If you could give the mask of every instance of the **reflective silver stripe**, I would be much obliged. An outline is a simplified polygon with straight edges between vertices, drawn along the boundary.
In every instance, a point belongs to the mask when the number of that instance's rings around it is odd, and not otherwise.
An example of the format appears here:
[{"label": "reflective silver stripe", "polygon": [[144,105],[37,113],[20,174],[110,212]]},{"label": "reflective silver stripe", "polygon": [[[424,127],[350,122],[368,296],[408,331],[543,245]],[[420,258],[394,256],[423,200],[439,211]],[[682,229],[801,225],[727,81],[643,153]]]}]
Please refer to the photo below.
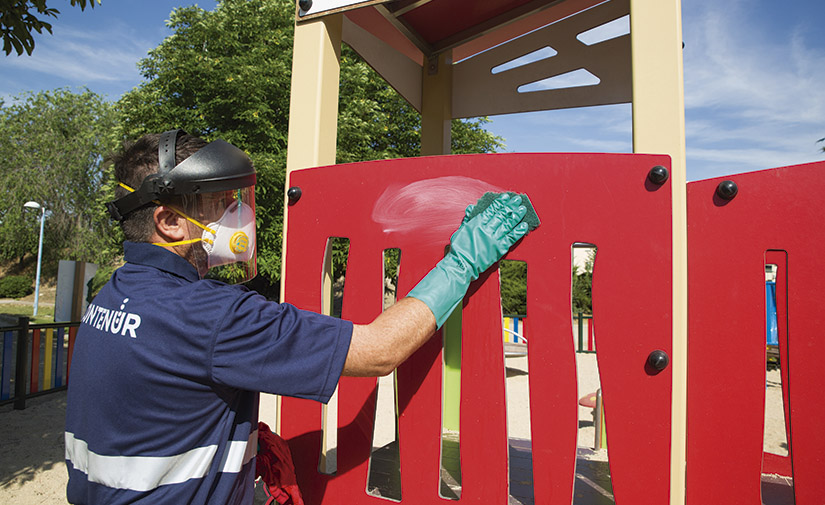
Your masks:
[{"label": "reflective silver stripe", "polygon": [[[107,456],[97,454],[89,450],[86,442],[67,432],[65,436],[66,459],[72,462],[74,468],[87,474],[89,480],[112,488],[139,491],[148,491],[163,485],[181,483],[191,479],[203,478],[207,473],[217,451],[217,445],[199,447],[177,455],[162,457],[136,456]],[[229,443],[221,465],[221,471],[227,473],[238,473],[244,465],[255,456],[257,449],[257,430],[250,435],[249,441],[233,441]]]},{"label": "reflective silver stripe", "polygon": [[239,473],[242,467],[254,458],[257,453],[257,449],[258,429],[251,433],[248,441],[244,442],[232,441],[229,445],[221,462],[221,471],[227,473]]}]

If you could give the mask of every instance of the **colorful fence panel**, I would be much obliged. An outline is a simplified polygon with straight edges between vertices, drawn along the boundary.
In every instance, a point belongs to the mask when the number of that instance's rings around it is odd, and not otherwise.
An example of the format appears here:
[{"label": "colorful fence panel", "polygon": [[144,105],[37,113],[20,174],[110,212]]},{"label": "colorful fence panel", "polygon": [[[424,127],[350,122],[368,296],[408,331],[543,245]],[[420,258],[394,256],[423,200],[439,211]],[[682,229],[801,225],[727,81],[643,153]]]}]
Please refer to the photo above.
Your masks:
[{"label": "colorful fence panel", "polygon": [[2,370],[0,370],[0,401],[7,400],[11,398],[12,383],[11,382],[14,360],[13,346],[14,342],[14,333],[10,331],[3,331],[2,356],[0,363],[2,363]]},{"label": "colorful fence panel", "polygon": [[526,327],[523,316],[517,316],[505,315],[503,319],[503,338],[505,342],[520,344],[526,344],[527,342]]},{"label": "colorful fence panel", "polygon": [[25,398],[40,394],[62,389],[68,384],[71,359],[78,323],[63,323],[32,325],[26,324],[2,328],[2,357],[0,357],[0,403],[15,402],[15,408],[25,408]]},{"label": "colorful fence panel", "polygon": [[[825,288],[825,271],[822,267],[825,236],[822,232],[825,210],[820,197],[825,191],[825,163],[814,163],[688,183],[689,331],[687,409],[687,504],[761,503],[760,482],[762,471],[792,473],[796,505],[822,504],[825,486],[820,474],[825,465],[825,438],[821,435],[825,409],[821,389],[825,381],[825,340],[820,336],[825,323],[822,299]],[[765,264],[779,264],[776,293],[778,329],[791,466],[763,453],[766,347]]]},{"label": "colorful fence panel", "polygon": [[[371,321],[382,310],[382,250],[401,248],[399,295],[407,293],[441,257],[450,235],[461,221],[465,207],[487,191],[527,192],[543,223],[506,257],[529,262],[527,287],[530,399],[535,504],[569,505],[573,490],[576,460],[577,404],[575,352],[570,313],[571,246],[580,241],[599,246],[593,282],[593,312],[599,319],[599,367],[608,417],[607,426],[613,488],[616,504],[666,504],[669,495],[671,371],[653,371],[646,362],[654,349],[671,353],[671,204],[669,183],[653,184],[647,176],[654,165],[670,166],[668,157],[645,155],[508,154],[429,157],[316,168],[292,172],[289,184],[302,188],[302,196],[289,210],[285,277],[286,301],[316,312],[322,307],[322,272],[329,237],[351,239],[342,316],[361,324]],[[463,307],[460,421],[461,436],[462,494],[458,502],[507,503],[507,446],[501,309],[497,271],[493,271],[472,285]],[[318,473],[322,437],[320,405],[311,401],[283,398],[281,435],[289,440],[307,505],[386,503],[365,493],[375,408],[376,379],[342,378],[339,387],[337,475]],[[419,505],[442,503],[438,490],[441,425],[441,338],[436,336],[397,370],[402,501]],[[611,302],[621,292],[623,304]]]}]

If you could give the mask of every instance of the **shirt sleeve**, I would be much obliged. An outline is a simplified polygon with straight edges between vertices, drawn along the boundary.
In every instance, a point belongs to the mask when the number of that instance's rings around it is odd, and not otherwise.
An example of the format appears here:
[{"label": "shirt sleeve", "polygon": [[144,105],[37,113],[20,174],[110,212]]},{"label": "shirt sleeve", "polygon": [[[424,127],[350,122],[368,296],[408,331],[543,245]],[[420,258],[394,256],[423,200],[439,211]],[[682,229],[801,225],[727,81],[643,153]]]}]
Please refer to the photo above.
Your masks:
[{"label": "shirt sleeve", "polygon": [[351,322],[299,309],[289,304],[273,302],[254,292],[244,292],[229,308],[215,335],[211,368],[213,380],[218,384],[241,389],[316,400],[326,403],[334,392],[343,369],[350,343],[353,327]]}]

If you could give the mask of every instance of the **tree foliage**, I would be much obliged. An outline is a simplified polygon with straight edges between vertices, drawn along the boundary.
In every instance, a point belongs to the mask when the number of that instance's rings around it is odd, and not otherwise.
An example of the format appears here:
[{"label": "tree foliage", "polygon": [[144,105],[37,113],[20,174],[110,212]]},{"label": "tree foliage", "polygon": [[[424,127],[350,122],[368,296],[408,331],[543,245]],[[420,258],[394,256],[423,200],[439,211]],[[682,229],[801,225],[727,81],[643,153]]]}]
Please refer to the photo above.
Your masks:
[{"label": "tree foliage", "polygon": [[102,204],[114,194],[102,164],[116,144],[115,129],[116,119],[112,106],[101,97],[87,90],[80,93],[59,89],[52,91],[25,94],[15,98],[15,104],[0,108],[0,167],[0,184],[3,188],[0,198],[0,260],[22,259],[26,253],[36,253],[41,212],[33,209],[24,209],[23,204],[28,201],[35,201],[46,207],[44,250],[44,265],[51,264],[56,267],[58,258],[96,262],[107,261],[116,253],[118,247],[112,235],[112,227]]},{"label": "tree foliage", "polygon": [[[504,315],[528,315],[526,299],[528,264],[522,261],[502,260],[500,264],[502,311]],[[586,314],[592,314],[592,285],[593,267],[595,256],[595,249],[588,254],[583,271],[579,271],[578,267],[573,267],[571,294],[571,310],[573,314],[581,313]]]},{"label": "tree foliage", "polygon": [[573,313],[592,314],[592,286],[593,268],[596,252],[594,248],[588,255],[583,272],[579,272],[577,267],[573,267],[572,286],[572,290],[571,294],[572,304],[571,308]]},{"label": "tree foliage", "polygon": [[[31,55],[35,45],[32,30],[40,33],[45,30],[52,34],[52,26],[42,18],[38,18],[37,15],[56,18],[60,11],[53,7],[47,7],[47,0],[5,0],[0,3],[0,30],[3,40],[3,50],[7,56],[14,50],[18,56],[24,53]],[[95,0],[69,0],[72,6],[77,6],[84,11],[87,5],[94,9]],[[99,4],[101,0],[95,1]]]},{"label": "tree foliage", "polygon": [[526,298],[527,272],[527,263],[522,261],[504,260],[499,263],[500,274],[502,309],[503,314],[508,315],[527,315]]},{"label": "tree foliage", "polygon": [[[138,64],[145,80],[139,86],[122,97],[117,106],[122,119],[122,135],[132,139],[149,132],[161,132],[177,126],[209,140],[222,138],[245,150],[251,157],[259,174],[256,195],[258,226],[259,274],[273,281],[279,279],[282,236],[282,217],[294,21],[294,2],[287,0],[220,0],[214,11],[206,11],[195,6],[178,8],[172,12],[167,25],[175,32]],[[420,147],[420,115],[351,50],[345,47],[342,52],[338,138],[338,162],[346,162],[419,155]],[[487,152],[502,147],[501,139],[483,130],[481,121],[456,121],[453,126],[454,144],[458,152]]]}]

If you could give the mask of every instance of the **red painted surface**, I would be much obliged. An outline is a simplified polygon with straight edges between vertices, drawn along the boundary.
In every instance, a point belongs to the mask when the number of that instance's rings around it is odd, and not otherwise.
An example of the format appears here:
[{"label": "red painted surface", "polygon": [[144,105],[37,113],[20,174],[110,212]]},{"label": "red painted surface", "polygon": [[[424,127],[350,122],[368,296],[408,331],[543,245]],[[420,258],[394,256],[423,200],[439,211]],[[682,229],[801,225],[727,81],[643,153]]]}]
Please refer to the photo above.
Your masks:
[{"label": "red painted surface", "polygon": [[[431,157],[351,164],[295,171],[288,185],[302,187],[303,197],[289,209],[285,281],[286,301],[308,310],[320,311],[323,257],[329,236],[351,239],[342,317],[365,324],[380,313],[382,301],[382,250],[401,248],[399,295],[408,292],[442,256],[445,245],[462,219],[464,207],[487,190],[527,192],[543,223],[511,251],[506,258],[528,262],[527,302],[528,312],[530,401],[535,504],[568,505],[572,497],[576,458],[577,412],[576,366],[570,308],[571,250],[573,242],[589,242],[599,246],[593,278],[593,311],[599,322],[599,362],[606,413],[613,491],[618,504],[662,504],[669,500],[671,369],[656,374],[646,368],[647,357],[655,348],[671,353],[671,212],[670,183],[657,187],[646,180],[652,165],[670,166],[668,157],[645,155],[555,154],[512,154]],[[502,325],[497,271],[492,271],[473,284],[464,304],[462,347],[461,433],[462,503],[506,503],[507,488],[507,446]],[[321,405],[310,401],[284,398],[281,435],[289,440],[306,503],[387,503],[365,493],[376,396],[376,379],[342,378],[339,388],[338,472],[334,477],[317,473],[321,441]],[[443,502],[438,493],[441,421],[441,338],[437,335],[398,370],[402,501],[423,505]]]},{"label": "red painted surface", "polygon": [[69,329],[69,337],[67,355],[66,384],[68,384],[73,353],[76,337],[78,329],[78,326],[70,326]]},{"label": "red painted surface", "polygon": [[39,372],[40,350],[40,329],[34,329],[32,332],[32,353],[30,371],[30,394],[39,391]]},{"label": "red painted surface", "polygon": [[825,163],[815,163],[727,177],[738,185],[738,195],[728,203],[714,195],[717,186],[724,178],[688,183],[689,311],[687,451],[687,504],[761,503],[760,482],[763,460],[763,434],[765,391],[765,324],[764,267],[767,258],[776,259],[772,251],[786,251],[788,261],[778,269],[788,275],[784,281],[786,298],[776,305],[787,311],[779,316],[780,332],[785,331],[783,356],[783,383],[788,385],[786,396],[796,505],[821,504],[825,486],[820,474],[825,465],[825,439],[820,430],[825,414],[820,388],[825,381],[825,370],[821,365],[825,352],[825,341],[821,337],[825,314],[821,307],[825,281],[822,264],[825,236],[820,230],[825,219],[821,196],[825,190]]},{"label": "red painted surface", "polygon": [[482,3],[475,0],[434,0],[421,5],[400,17],[410,26],[428,43],[433,44],[457,34],[464,30],[471,29],[507,12],[529,2],[531,0],[486,0]]}]

